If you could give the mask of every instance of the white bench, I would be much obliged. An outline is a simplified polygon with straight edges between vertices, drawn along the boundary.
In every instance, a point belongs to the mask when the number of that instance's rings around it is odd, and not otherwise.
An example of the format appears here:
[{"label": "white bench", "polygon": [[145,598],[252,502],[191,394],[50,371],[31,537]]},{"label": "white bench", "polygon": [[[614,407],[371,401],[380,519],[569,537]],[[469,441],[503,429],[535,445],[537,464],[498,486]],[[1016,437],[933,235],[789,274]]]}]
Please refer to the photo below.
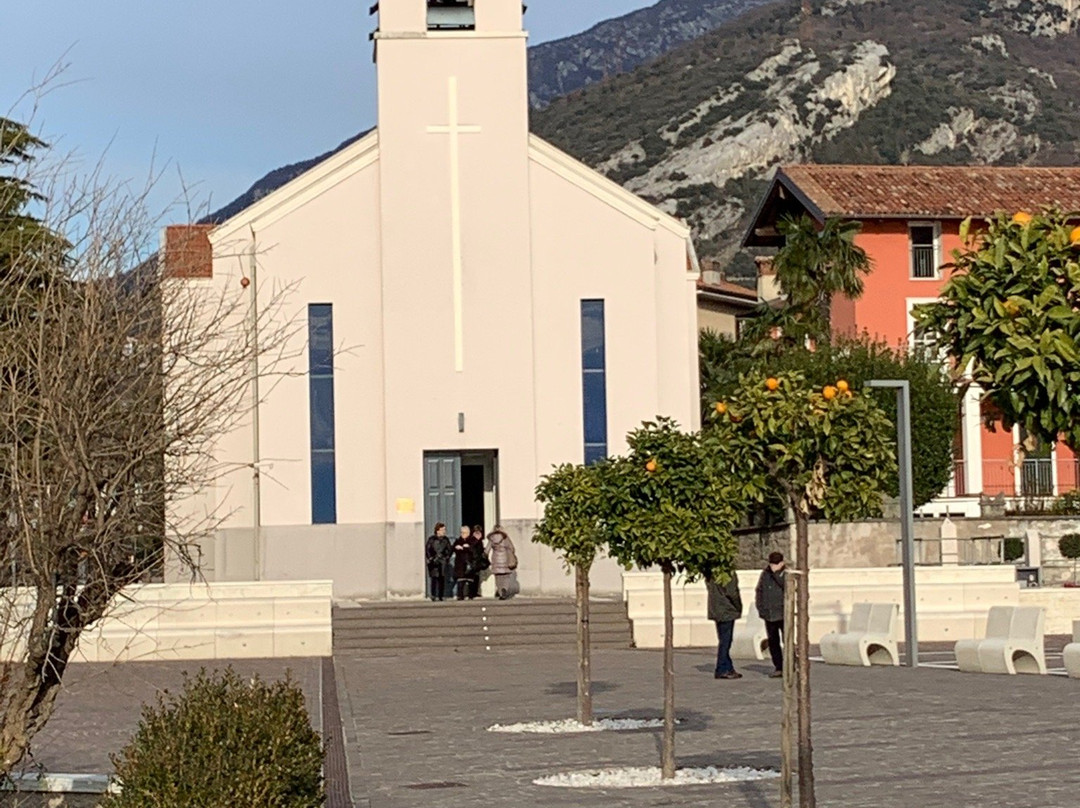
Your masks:
[{"label": "white bench", "polygon": [[1080,679],[1080,621],[1073,621],[1073,642],[1065,647],[1063,655],[1064,657],[1064,663],[1068,676]]},{"label": "white bench", "polygon": [[820,645],[822,655],[826,663],[858,666],[885,665],[899,665],[897,642],[899,607],[896,603],[855,603],[845,633],[831,632],[822,637]]},{"label": "white bench", "polygon": [[1045,615],[1043,607],[1033,607],[993,606],[989,611],[987,618],[986,638],[977,640],[961,640],[955,644],[955,654],[959,670],[967,672],[1010,674],[1046,674],[1043,630]]},{"label": "white bench", "polygon": [[751,607],[745,619],[737,621],[735,625],[731,650],[731,657],[739,659],[764,660],[768,645],[768,641],[765,623],[758,614],[756,608]]}]

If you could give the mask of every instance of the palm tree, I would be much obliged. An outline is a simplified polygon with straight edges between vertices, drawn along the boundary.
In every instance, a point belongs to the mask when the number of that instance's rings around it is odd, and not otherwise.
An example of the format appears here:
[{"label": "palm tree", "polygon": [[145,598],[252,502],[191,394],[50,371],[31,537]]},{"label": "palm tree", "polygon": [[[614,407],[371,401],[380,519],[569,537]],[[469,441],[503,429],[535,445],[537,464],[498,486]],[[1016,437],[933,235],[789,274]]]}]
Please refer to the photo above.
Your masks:
[{"label": "palm tree", "polygon": [[820,227],[810,216],[804,214],[800,217],[784,216],[776,227],[786,242],[772,260],[777,282],[787,299],[789,311],[803,323],[811,337],[820,342],[829,342],[831,338],[831,306],[833,297],[838,293],[853,299],[860,297],[864,288],[863,276],[871,271],[871,262],[865,251],[855,244],[855,238],[862,228],[859,222],[828,218]]}]

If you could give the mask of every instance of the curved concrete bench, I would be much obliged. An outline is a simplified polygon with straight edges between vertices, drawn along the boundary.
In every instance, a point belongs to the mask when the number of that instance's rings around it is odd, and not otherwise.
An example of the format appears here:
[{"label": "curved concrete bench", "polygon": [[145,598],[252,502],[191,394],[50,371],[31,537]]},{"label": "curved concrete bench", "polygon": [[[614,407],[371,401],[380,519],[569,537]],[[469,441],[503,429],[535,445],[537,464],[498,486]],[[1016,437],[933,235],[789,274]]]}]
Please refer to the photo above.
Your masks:
[{"label": "curved concrete bench", "polygon": [[1043,631],[1045,613],[1043,607],[1027,607],[995,606],[988,611],[986,637],[980,640],[962,640],[955,644],[955,654],[959,670],[967,672],[1010,674],[1046,674]]},{"label": "curved concrete bench", "polygon": [[822,655],[826,663],[868,667],[872,665],[899,665],[897,641],[899,606],[894,603],[855,603],[846,631],[842,633],[832,632],[823,637],[820,644]]},{"label": "curved concrete bench", "polygon": [[739,659],[764,660],[768,645],[768,641],[765,623],[758,614],[755,608],[751,607],[745,619],[737,621],[735,625],[731,650],[731,657]]},{"label": "curved concrete bench", "polygon": [[1069,677],[1080,679],[1080,621],[1073,621],[1073,642],[1067,645],[1064,650],[1064,664]]}]

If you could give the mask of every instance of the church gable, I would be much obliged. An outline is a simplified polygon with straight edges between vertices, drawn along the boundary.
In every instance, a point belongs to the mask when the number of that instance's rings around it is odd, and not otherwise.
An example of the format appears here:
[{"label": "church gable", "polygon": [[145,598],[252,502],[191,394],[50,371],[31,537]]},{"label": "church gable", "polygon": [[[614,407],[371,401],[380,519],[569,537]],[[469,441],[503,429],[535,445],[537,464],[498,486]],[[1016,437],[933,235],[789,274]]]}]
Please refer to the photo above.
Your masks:
[{"label": "church gable", "polygon": [[244,231],[251,227],[264,228],[317,198],[335,186],[366,169],[377,164],[379,157],[379,141],[377,128],[353,144],[312,167],[297,177],[276,189],[216,227],[212,235],[212,241],[219,242]]},{"label": "church gable", "polygon": [[529,135],[529,159],[551,171],[567,181],[650,229],[662,228],[684,239],[689,239],[691,231],[688,226],[614,182],[599,172],[589,167],[535,135]]}]

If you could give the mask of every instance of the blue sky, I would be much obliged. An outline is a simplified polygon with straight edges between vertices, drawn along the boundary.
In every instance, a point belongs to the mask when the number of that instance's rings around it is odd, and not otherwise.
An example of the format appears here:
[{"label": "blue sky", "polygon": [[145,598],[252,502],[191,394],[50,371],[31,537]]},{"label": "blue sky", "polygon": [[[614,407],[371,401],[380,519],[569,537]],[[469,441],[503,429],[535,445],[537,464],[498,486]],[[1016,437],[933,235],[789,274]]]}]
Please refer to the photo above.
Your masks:
[{"label": "blue sky", "polygon": [[[24,119],[30,114],[29,99],[18,100],[58,62],[68,63],[62,78],[40,102],[32,125],[65,152],[74,150],[90,165],[102,156],[109,176],[143,182],[153,166],[165,172],[151,198],[157,210],[166,207],[187,184],[199,202],[216,208],[234,198],[270,169],[316,155],[374,123],[374,74],[368,37],[375,19],[367,14],[373,0],[202,0],[151,3],[145,0],[49,0],[47,15],[34,3],[13,4],[3,10],[4,46],[0,51],[0,112]],[[526,22],[533,44],[570,35],[608,18],[652,4],[653,0],[529,0]]]}]

